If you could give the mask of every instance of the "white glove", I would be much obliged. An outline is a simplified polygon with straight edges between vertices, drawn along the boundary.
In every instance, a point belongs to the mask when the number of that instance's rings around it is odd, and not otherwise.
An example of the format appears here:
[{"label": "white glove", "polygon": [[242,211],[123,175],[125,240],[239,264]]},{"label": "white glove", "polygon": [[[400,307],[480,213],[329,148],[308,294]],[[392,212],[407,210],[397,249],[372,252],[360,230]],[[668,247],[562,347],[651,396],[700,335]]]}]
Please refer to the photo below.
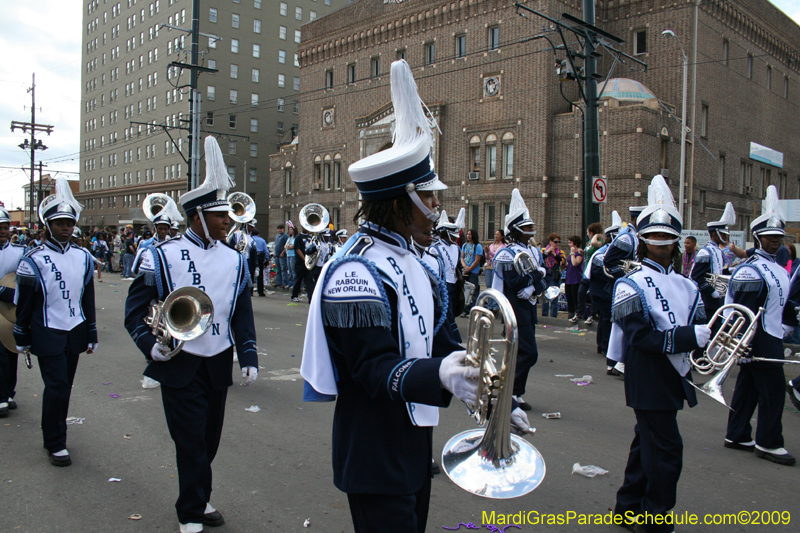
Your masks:
[{"label": "white glove", "polygon": [[711,296],[712,298],[717,299],[721,298],[721,296],[717,290],[714,290]]},{"label": "white glove", "polygon": [[519,407],[518,407],[511,412],[511,431],[518,435],[524,435],[536,432],[530,428],[528,418],[525,412]]},{"label": "white glove", "polygon": [[16,346],[17,351],[21,354],[25,352],[26,350],[30,350],[31,347],[29,346]]},{"label": "white glove", "polygon": [[254,276],[257,277],[260,275],[260,269],[258,268],[256,268],[254,272]]},{"label": "white glove", "polygon": [[153,346],[150,353],[151,357],[154,361],[163,362],[169,361],[171,359],[167,355],[172,350],[167,346],[165,346],[157,342]]},{"label": "white glove", "polygon": [[477,404],[478,387],[477,378],[479,374],[479,369],[472,366],[465,366],[466,360],[466,350],[460,350],[452,353],[444,358],[439,369],[439,376],[442,387],[450,392],[469,407],[472,408]]},{"label": "white glove", "polygon": [[248,386],[252,384],[257,378],[258,372],[258,368],[251,366],[242,368],[242,376],[244,380],[243,385]]},{"label": "white glove", "polygon": [[794,308],[797,313],[797,319],[800,324],[800,306]]},{"label": "white glove", "polygon": [[530,299],[530,298],[533,294],[535,290],[534,286],[529,286],[517,292],[517,296],[521,299],[525,300]]},{"label": "white glove", "polygon": [[87,354],[93,354],[97,349],[99,345],[99,343],[89,343],[87,347]]},{"label": "white glove", "polygon": [[695,325],[694,330],[698,346],[698,347],[702,348],[706,346],[709,342],[712,334],[712,330],[705,326]]}]

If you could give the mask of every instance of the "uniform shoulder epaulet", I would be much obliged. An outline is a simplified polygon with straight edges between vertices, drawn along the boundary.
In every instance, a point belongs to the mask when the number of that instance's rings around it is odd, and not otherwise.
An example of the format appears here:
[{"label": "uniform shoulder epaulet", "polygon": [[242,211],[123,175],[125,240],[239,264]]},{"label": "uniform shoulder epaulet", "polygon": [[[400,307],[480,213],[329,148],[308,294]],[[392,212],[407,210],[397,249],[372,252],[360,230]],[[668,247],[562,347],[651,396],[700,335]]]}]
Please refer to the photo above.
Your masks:
[{"label": "uniform shoulder epaulet", "polygon": [[641,288],[629,277],[621,277],[615,283],[613,292],[612,315],[612,321],[616,322],[633,313],[640,312],[644,314],[645,319],[649,320],[649,309],[645,304],[646,298]]},{"label": "uniform shoulder epaulet", "polygon": [[344,255],[330,264],[322,283],[322,319],[324,325],[339,328],[362,327],[376,327],[391,328],[391,310],[382,277],[375,264],[361,255],[353,253]]},{"label": "uniform shoulder epaulet", "polygon": [[26,252],[25,251],[24,257],[30,257],[36,252],[40,251],[44,249],[44,245],[41,245],[31,248]]},{"label": "uniform shoulder epaulet", "polygon": [[711,257],[709,252],[707,248],[704,247],[697,251],[694,262],[699,263],[706,262],[710,262]]},{"label": "uniform shoulder epaulet", "polygon": [[601,251],[599,250],[592,256],[591,260],[592,264],[600,266],[604,264],[603,263],[605,255],[605,250]]},{"label": "uniform shoulder epaulet", "polygon": [[613,240],[612,246],[616,247],[626,252],[630,252],[633,248],[634,243],[632,235],[628,233],[624,233],[617,236],[617,238]]},{"label": "uniform shoulder epaulet", "polygon": [[11,247],[19,248],[24,250],[26,246],[15,243],[10,243]]},{"label": "uniform shoulder epaulet", "polygon": [[363,255],[365,251],[374,245],[374,239],[369,235],[363,234],[359,234],[355,241],[352,245],[347,251],[347,255],[354,255],[359,256]]},{"label": "uniform shoulder epaulet", "polygon": [[182,236],[181,234],[166,240],[158,242],[152,241],[152,242],[148,244],[148,246],[159,247],[163,246],[167,243],[180,240]]},{"label": "uniform shoulder epaulet", "polygon": [[733,293],[740,292],[753,292],[760,291],[763,285],[764,281],[759,269],[750,263],[750,259],[748,261],[738,266],[731,276],[729,283],[728,291]]}]

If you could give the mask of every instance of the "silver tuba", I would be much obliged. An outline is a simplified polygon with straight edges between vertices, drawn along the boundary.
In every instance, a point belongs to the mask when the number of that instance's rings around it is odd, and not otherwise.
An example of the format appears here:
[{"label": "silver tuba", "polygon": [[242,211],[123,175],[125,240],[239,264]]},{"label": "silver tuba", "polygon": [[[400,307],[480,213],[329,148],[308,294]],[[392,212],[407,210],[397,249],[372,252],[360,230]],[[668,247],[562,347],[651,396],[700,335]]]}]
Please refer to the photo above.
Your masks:
[{"label": "silver tuba", "polygon": [[184,286],[173,291],[161,302],[153,302],[150,307],[149,314],[144,320],[145,324],[149,326],[160,344],[168,347],[173,339],[179,341],[174,349],[166,355],[171,358],[181,350],[185,342],[194,340],[203,336],[211,325],[214,312],[213,303],[208,295],[202,290],[196,287]]},{"label": "silver tuba", "polygon": [[305,265],[308,270],[312,270],[316,267],[321,249],[321,233],[328,230],[330,219],[329,213],[325,207],[319,204],[311,203],[303,207],[299,214],[299,221],[302,227],[311,234],[310,242],[306,244],[308,249],[314,249],[309,253],[303,252],[305,256]]},{"label": "silver tuba", "polygon": [[246,224],[254,219],[256,214],[256,206],[254,201],[248,194],[241,192],[235,192],[228,195],[227,199],[230,206],[229,216],[235,223],[227,235],[227,242],[231,242],[235,237],[236,241],[234,249],[241,253],[245,252],[249,243],[247,235],[242,229]]},{"label": "silver tuba", "polygon": [[782,363],[787,364],[800,364],[800,361],[791,361],[759,357],[749,357],[750,344],[757,331],[758,323],[765,309],[760,307],[758,313],[754,314],[750,309],[742,305],[731,303],[722,306],[716,311],[707,325],[710,329],[725,312],[730,312],[724,319],[719,329],[703,352],[702,356],[696,357],[692,353],[689,358],[694,370],[701,374],[707,375],[717,371],[716,375],[709,381],[701,385],[691,383],[695,388],[731,409],[723,394],[723,385],[734,365],[738,363],[740,359],[747,358],[753,361]]},{"label": "silver tuba", "polygon": [[[510,421],[512,406],[512,393],[518,346],[518,335],[515,315],[509,301],[498,290],[488,289],[481,293],[470,313],[467,346],[467,361],[480,369],[478,404],[470,413],[480,425],[488,424],[485,429],[473,429],[455,435],[444,446],[441,465],[451,480],[466,491],[488,498],[503,499],[518,497],[533,491],[544,479],[546,469],[543,457],[537,449],[521,437],[511,434]],[[485,306],[488,300],[496,301],[503,319],[501,335],[494,335],[495,314]],[[501,360],[495,360],[494,355],[500,353]],[[500,350],[495,349],[494,345],[500,345]]]},{"label": "silver tuba", "polygon": [[172,201],[170,197],[161,193],[154,193],[147,196],[142,203],[142,207],[144,214],[151,223],[159,213]]}]

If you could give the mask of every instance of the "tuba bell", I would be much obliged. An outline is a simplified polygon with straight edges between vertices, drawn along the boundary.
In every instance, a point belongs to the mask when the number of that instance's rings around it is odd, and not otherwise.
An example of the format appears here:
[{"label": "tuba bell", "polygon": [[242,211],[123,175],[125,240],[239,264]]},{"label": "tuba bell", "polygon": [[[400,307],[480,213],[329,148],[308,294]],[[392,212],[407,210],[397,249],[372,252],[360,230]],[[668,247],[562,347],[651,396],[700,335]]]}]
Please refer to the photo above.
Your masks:
[{"label": "tuba bell", "polygon": [[152,222],[159,213],[168,205],[171,200],[169,196],[159,193],[155,193],[147,196],[142,203],[142,209],[147,219]]},{"label": "tuba bell", "polygon": [[235,238],[236,241],[234,247],[238,252],[242,253],[246,250],[249,243],[247,236],[242,229],[246,224],[254,219],[256,214],[256,206],[254,200],[248,194],[241,192],[232,192],[227,198],[230,208],[229,216],[235,223],[227,235],[226,241],[230,243]]},{"label": "tuba bell", "polygon": [[311,203],[303,207],[299,214],[299,221],[302,227],[311,234],[310,242],[307,246],[307,249],[314,250],[309,253],[304,251],[305,257],[305,265],[308,270],[312,270],[316,267],[321,249],[321,233],[327,230],[330,222],[330,217],[329,213],[325,207],[319,204]]},{"label": "tuba bell", "polygon": [[[546,469],[543,457],[537,449],[521,437],[511,434],[510,421],[512,406],[512,391],[518,347],[518,335],[515,315],[507,298],[494,288],[482,291],[470,313],[467,346],[467,362],[480,369],[478,403],[469,413],[481,426],[486,425],[486,429],[473,429],[455,435],[444,445],[441,464],[448,477],[461,488],[476,495],[494,499],[506,499],[524,495],[536,489],[544,478]],[[502,334],[494,337],[495,314],[484,305],[490,300],[496,301],[503,319]],[[501,356],[498,362],[494,357],[497,353]]]},{"label": "tuba bell", "polygon": [[168,347],[174,339],[178,341],[174,349],[168,353],[166,357],[172,357],[180,351],[185,343],[202,337],[211,325],[214,312],[213,303],[208,295],[201,289],[191,286],[184,286],[173,291],[161,302],[153,302],[150,307],[149,314],[144,320],[145,324],[149,326],[160,344]]}]

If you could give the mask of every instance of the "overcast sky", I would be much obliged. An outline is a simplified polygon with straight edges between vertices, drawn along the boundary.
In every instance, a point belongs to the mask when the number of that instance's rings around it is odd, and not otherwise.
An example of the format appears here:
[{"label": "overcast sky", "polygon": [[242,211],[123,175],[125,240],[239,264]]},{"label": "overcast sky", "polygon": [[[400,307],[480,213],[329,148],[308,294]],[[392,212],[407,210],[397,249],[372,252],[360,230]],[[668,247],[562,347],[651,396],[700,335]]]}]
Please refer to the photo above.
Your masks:
[{"label": "overcast sky", "polygon": [[[56,126],[49,138],[46,134],[37,135],[49,149],[36,152],[37,161],[41,158],[48,167],[44,173],[58,171],[75,173],[79,172],[81,84],[81,40],[83,32],[82,15],[86,3],[82,0],[28,0],[24,1],[2,0],[0,4],[0,48],[3,52],[3,60],[0,64],[0,200],[8,207],[21,207],[23,203],[22,186],[30,177],[18,167],[30,164],[30,154],[17,146],[28,136],[18,130],[12,133],[9,128],[11,121],[30,122],[31,95],[27,91],[31,84],[31,74],[36,73],[36,123]],[[773,3],[800,23],[800,0],[780,0]],[[69,179],[77,179],[77,174],[66,174]]]}]

